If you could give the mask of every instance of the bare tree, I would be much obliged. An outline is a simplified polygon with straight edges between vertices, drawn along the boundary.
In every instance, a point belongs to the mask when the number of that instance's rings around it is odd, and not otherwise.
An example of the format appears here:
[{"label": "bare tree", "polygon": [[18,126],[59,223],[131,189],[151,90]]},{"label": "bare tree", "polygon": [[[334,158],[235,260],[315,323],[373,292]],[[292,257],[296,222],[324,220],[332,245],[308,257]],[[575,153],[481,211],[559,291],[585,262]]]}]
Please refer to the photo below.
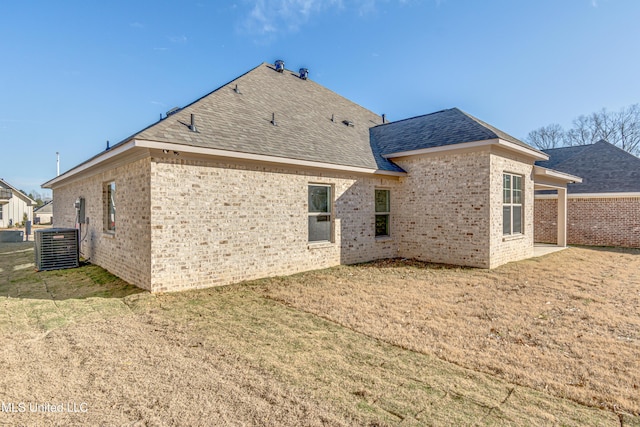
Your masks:
[{"label": "bare tree", "polygon": [[530,132],[526,141],[542,149],[553,148],[564,145],[569,146],[593,144],[601,140],[605,140],[634,155],[640,155],[640,104],[634,104],[617,112],[609,112],[605,109],[586,115],[581,115],[573,120],[573,127],[565,132],[560,125],[552,124]]},{"label": "bare tree", "polygon": [[616,136],[616,142],[612,142],[624,150],[636,155],[640,155],[640,104],[634,104],[626,108],[623,108],[617,115],[617,128],[618,132]]},{"label": "bare tree", "polygon": [[562,146],[564,142],[565,132],[563,128],[558,124],[550,124],[550,125],[542,127],[531,132],[527,135],[526,140],[529,144],[533,145],[542,150],[547,149],[556,148]]}]

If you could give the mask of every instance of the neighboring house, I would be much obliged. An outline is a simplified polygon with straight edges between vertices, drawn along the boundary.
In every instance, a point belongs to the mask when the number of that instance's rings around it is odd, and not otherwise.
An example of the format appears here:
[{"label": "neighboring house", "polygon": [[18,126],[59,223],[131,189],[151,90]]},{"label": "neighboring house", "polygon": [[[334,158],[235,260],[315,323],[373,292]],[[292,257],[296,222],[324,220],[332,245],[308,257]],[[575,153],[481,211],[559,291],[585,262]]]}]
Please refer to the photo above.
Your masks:
[{"label": "neighboring house", "polygon": [[[600,141],[594,144],[544,150],[550,156],[550,160],[537,162],[539,165],[583,177],[582,183],[568,184],[568,223],[567,240],[569,244],[633,247],[640,248],[640,159],[629,153],[605,141]],[[554,233],[557,215],[556,196],[552,194],[535,194],[535,239],[539,242],[556,242]]]},{"label": "neighboring house", "polygon": [[[131,283],[154,292],[206,287],[375,259],[402,257],[435,262],[487,268],[533,256],[533,201],[535,188],[553,188],[566,193],[566,184],[580,178],[534,166],[535,161],[548,159],[546,154],[455,108],[392,123],[295,72],[264,63],[180,110],[170,111],[167,117],[42,185],[54,191],[54,227],[73,227],[82,222],[82,255]],[[564,221],[558,229],[562,245]]]},{"label": "neighboring house", "polygon": [[53,207],[52,200],[34,210],[34,224],[51,224],[53,216]]},{"label": "neighboring house", "polygon": [[2,179],[0,179],[0,228],[5,228],[23,223],[25,213],[27,216],[27,220],[32,221],[33,217],[33,208],[37,203],[26,195]]}]

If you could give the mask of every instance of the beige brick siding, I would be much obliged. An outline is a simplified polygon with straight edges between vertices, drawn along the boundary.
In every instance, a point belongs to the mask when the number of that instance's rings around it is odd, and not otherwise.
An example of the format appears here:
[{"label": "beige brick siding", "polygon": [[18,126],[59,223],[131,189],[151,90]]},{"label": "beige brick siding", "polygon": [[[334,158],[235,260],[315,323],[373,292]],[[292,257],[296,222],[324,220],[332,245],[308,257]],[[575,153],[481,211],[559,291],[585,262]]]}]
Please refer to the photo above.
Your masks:
[{"label": "beige brick siding", "polygon": [[[81,254],[93,263],[99,265],[128,282],[144,289],[150,289],[151,281],[151,271],[149,195],[150,159],[146,158],[54,188],[53,197],[54,227],[74,228],[76,223],[76,211],[74,207],[75,200],[80,197],[85,197],[85,216],[89,218],[89,224],[82,226]],[[104,232],[104,204],[103,189],[105,182],[116,181],[116,233],[112,234]]]},{"label": "beige brick siding", "polygon": [[[570,197],[568,201],[567,218],[567,239],[569,244],[603,246],[640,247],[640,197],[592,198],[584,198]],[[550,243],[556,243],[556,230],[557,200],[553,199],[537,199],[535,216],[536,228],[536,241]]]},{"label": "beige brick siding", "polygon": [[[220,285],[258,278],[288,274],[337,265],[397,256],[397,239],[377,241],[374,235],[374,191],[377,186],[391,189],[392,205],[392,237],[397,233],[393,217],[397,209],[397,178],[379,178],[327,172],[298,171],[291,169],[198,160],[173,160],[158,158],[151,162],[151,225],[152,255],[151,273],[153,291],[171,291]],[[308,240],[307,186],[311,183],[329,184],[334,188],[334,243],[309,245]]]},{"label": "beige brick siding", "polygon": [[[491,153],[491,186],[490,241],[490,263],[489,268],[493,268],[505,263],[531,257],[534,249],[534,235],[533,222],[534,198],[533,165],[524,160],[505,153],[496,154]],[[503,173],[509,173],[523,176],[523,209],[524,213],[523,224],[523,234],[516,236],[503,236]]]},{"label": "beige brick siding", "polygon": [[396,225],[400,230],[400,252],[401,256],[425,261],[479,267],[489,267],[489,197],[490,155],[488,150],[481,152],[414,156],[394,160],[408,172],[408,176],[401,178],[402,188],[398,196],[401,210],[396,217]]},{"label": "beige brick siding", "polygon": [[[83,230],[82,254],[86,257],[132,284],[157,292],[207,287],[346,264],[400,256],[434,262],[489,268],[532,255],[532,165],[497,155],[486,149],[478,151],[407,157],[397,161],[409,174],[403,178],[238,162],[228,162],[197,156],[148,157],[53,188],[55,227],[72,227],[76,224],[73,203],[77,197],[84,197],[89,224]],[[504,240],[502,234],[502,175],[505,171],[525,176],[525,232],[517,240]],[[308,184],[329,184],[333,191],[333,242],[308,244]],[[376,188],[390,189],[391,199],[391,237],[376,240],[374,198]],[[112,180],[116,182],[116,233],[104,232],[104,184]]]}]

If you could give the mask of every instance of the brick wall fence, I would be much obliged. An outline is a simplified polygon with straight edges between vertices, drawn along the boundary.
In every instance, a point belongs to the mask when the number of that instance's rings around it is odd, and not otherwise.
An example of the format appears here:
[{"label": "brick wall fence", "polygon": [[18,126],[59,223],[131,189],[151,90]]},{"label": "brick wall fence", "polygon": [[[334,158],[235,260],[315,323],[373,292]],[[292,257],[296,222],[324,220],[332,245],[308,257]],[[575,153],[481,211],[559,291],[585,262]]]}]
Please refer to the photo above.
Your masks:
[{"label": "brick wall fence", "polygon": [[[567,222],[567,236],[568,244],[601,246],[640,247],[640,197],[583,198],[572,197],[568,198]],[[547,243],[557,243],[557,199],[537,198],[535,202],[534,216],[535,222],[534,236],[536,242]]]}]

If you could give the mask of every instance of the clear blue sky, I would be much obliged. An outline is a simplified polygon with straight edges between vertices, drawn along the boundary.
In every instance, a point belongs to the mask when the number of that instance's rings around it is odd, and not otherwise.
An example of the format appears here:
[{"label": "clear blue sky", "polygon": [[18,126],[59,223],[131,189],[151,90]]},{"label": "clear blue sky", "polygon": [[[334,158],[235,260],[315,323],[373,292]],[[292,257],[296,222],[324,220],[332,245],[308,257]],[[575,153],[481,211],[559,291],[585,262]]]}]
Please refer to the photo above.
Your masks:
[{"label": "clear blue sky", "polygon": [[114,144],[157,120],[166,110],[189,103],[261,63],[284,59],[287,69],[309,68],[311,79],[377,113],[385,113],[392,121],[456,106],[521,139],[532,129],[555,122],[568,127],[574,117],[604,108],[613,111],[640,101],[640,1],[634,0],[241,0],[235,2],[209,1],[70,1],[3,1],[0,14],[0,176],[20,189],[41,191],[40,184],[56,176],[56,151],[60,152],[62,173],[103,150],[108,139]]}]

